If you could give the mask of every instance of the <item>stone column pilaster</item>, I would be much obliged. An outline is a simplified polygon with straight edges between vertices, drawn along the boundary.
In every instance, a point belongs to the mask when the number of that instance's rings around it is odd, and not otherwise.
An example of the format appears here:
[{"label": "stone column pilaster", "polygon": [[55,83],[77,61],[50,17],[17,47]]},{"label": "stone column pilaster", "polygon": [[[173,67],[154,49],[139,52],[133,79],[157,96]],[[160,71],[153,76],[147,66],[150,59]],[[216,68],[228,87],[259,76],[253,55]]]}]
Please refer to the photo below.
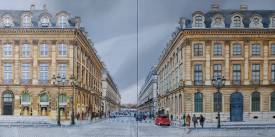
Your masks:
[{"label": "stone column pilaster", "polygon": [[186,42],[185,58],[185,68],[186,66],[185,73],[185,84],[188,85],[192,85],[191,76],[192,71],[191,68],[191,61],[192,55],[191,51],[192,53],[191,48],[191,43],[188,39]]},{"label": "stone column pilaster", "polygon": [[263,68],[263,83],[261,83],[265,85],[269,84],[268,75],[268,69],[269,71],[268,67],[269,69],[268,58],[268,45],[269,45],[268,41],[264,41],[263,44],[263,53],[264,57]]},{"label": "stone column pilaster", "polygon": [[210,67],[211,63],[210,65],[211,57],[211,41],[206,41],[205,48],[205,55],[206,59],[205,70],[205,85],[211,85],[211,65]]},{"label": "stone column pilaster", "polygon": [[[2,46],[3,48],[3,44],[1,40],[0,41],[0,46],[1,44],[0,51],[0,67],[1,65],[0,72],[0,83],[2,83],[3,78],[2,69],[3,71],[2,59],[3,55],[1,54],[3,54],[3,50],[1,49],[3,49]],[[0,101],[0,103],[1,103],[1,102]],[[1,109],[0,111],[1,112]],[[1,114],[2,113],[0,113],[0,114]]]},{"label": "stone column pilaster", "polygon": [[56,40],[52,40],[54,41],[51,41],[51,52],[52,50],[51,54],[52,52],[51,59],[52,57],[50,70],[49,74],[49,78],[50,78],[54,75],[57,76],[57,68],[56,63],[57,55],[56,51],[57,47],[57,43]]},{"label": "stone column pilaster", "polygon": [[231,42],[227,41],[225,43],[225,67],[224,72],[225,70],[224,75],[226,80],[225,84],[228,85],[230,85],[230,78],[231,80],[230,75],[230,43]]},{"label": "stone column pilaster", "polygon": [[33,64],[32,68],[33,66],[32,70],[33,74],[32,75],[33,79],[32,77],[32,84],[38,84],[38,40],[33,40],[32,44],[33,46]]},{"label": "stone column pilaster", "polygon": [[19,72],[20,70],[19,57],[20,53],[19,52],[19,45],[20,41],[19,40],[15,40],[14,43],[14,56],[15,60],[14,65],[14,82],[15,84],[19,84],[20,80],[20,76]]},{"label": "stone column pilaster", "polygon": [[244,64],[244,71],[243,69],[244,75],[244,85],[249,85],[250,81],[249,80],[249,73],[250,69],[249,64],[249,50],[250,52],[249,47],[250,47],[249,45],[249,41],[247,38],[244,42],[244,55],[245,59]]}]

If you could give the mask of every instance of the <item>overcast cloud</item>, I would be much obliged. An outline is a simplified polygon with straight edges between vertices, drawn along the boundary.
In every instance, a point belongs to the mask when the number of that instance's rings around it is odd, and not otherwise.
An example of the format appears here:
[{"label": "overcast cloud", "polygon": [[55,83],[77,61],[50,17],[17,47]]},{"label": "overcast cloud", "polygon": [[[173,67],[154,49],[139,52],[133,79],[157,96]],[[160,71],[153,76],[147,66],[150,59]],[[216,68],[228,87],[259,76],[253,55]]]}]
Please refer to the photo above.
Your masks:
[{"label": "overcast cloud", "polygon": [[[197,10],[208,11],[213,0],[139,0],[139,21],[138,23],[136,11],[137,5],[136,0],[46,0],[10,0],[6,1],[2,0],[0,6],[1,9],[29,9],[31,3],[34,1],[37,9],[42,9],[42,5],[46,3],[50,12],[55,14],[57,12],[61,10],[65,10],[72,14],[72,16],[80,16],[82,21],[82,25],[89,32],[89,36],[95,44],[95,46],[101,58],[105,63],[114,80],[117,84],[122,96],[122,103],[136,103],[137,87],[141,87],[146,76],[152,66],[157,63],[161,52],[170,38],[170,34],[174,31],[177,25],[178,19],[182,16],[190,18],[192,13]],[[275,0],[219,0],[220,6],[223,9],[238,9],[240,4],[247,4],[249,9],[275,9]],[[137,22],[139,26],[139,41],[138,50],[136,46],[137,37],[136,28]],[[138,77],[139,85],[137,85],[137,66],[138,66]],[[137,50],[139,59],[138,65],[137,64]]]}]

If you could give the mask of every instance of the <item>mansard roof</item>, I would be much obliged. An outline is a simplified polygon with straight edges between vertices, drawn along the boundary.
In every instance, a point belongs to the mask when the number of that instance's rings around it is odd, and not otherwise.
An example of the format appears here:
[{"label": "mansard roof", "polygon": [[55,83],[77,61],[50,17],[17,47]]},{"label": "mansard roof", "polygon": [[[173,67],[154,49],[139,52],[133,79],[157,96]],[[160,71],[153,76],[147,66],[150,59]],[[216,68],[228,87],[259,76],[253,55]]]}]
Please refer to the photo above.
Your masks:
[{"label": "mansard roof", "polygon": [[[213,17],[217,14],[221,14],[224,17],[225,21],[225,26],[226,28],[230,28],[231,18],[235,13],[237,13],[241,15],[243,19],[243,23],[245,28],[249,28],[250,18],[254,16],[252,15],[260,15],[262,18],[263,27],[266,28],[268,28],[270,21],[270,17],[274,15],[275,15],[275,10],[220,10],[216,11],[209,11],[205,13],[204,12],[205,22],[206,28],[211,28],[211,24],[212,18]],[[186,28],[192,28],[192,20],[189,19],[186,23]],[[194,15],[194,13],[199,13],[196,11],[191,15]]]},{"label": "mansard roof", "polygon": [[[49,15],[51,24],[51,27],[55,27],[56,26],[57,16],[56,18],[55,14],[48,13],[47,11],[43,10],[0,10],[0,16],[2,19],[3,15],[10,15],[12,18],[14,22],[14,27],[20,27],[21,22],[21,17],[24,13],[29,12],[31,12],[32,16],[32,22],[33,26],[31,27],[39,27],[39,24],[38,26],[41,17],[44,15]],[[69,26],[67,27],[74,27],[76,24],[75,18],[69,18],[68,23],[69,21]],[[56,14],[63,12],[61,13],[67,13],[69,12],[63,11],[59,12]],[[71,14],[67,14],[69,15]]]}]

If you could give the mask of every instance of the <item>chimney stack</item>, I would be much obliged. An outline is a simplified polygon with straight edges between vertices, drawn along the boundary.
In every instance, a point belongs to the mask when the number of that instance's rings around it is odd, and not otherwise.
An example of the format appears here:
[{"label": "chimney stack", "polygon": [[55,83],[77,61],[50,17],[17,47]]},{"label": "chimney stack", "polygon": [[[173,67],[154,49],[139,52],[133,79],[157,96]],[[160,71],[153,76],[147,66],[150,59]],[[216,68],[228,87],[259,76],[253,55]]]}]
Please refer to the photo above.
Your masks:
[{"label": "chimney stack", "polygon": [[35,10],[35,4],[31,4],[30,10],[32,11]]},{"label": "chimney stack", "polygon": [[240,5],[240,10],[244,11],[247,10],[248,10],[248,6],[246,5]]},{"label": "chimney stack", "polygon": [[217,3],[215,3],[211,5],[211,10],[214,11],[219,11],[219,4]]}]

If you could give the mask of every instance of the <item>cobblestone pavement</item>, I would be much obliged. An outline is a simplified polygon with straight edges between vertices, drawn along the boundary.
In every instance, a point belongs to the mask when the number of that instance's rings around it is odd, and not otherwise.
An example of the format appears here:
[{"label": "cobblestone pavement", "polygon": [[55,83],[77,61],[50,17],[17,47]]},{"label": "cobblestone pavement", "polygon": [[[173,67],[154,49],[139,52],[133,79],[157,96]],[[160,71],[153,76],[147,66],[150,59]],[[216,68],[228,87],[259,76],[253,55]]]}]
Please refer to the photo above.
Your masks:
[{"label": "cobblestone pavement", "polygon": [[73,127],[69,127],[69,126],[61,128],[59,127],[52,127],[48,128],[44,127],[10,127],[0,127],[0,137],[138,137],[199,137],[275,137],[275,128],[265,128],[259,129],[255,128],[237,129],[190,129],[174,127],[162,127],[154,125],[150,123],[141,122],[137,123],[134,118],[124,117],[119,118],[101,120],[95,123],[85,124]]}]

